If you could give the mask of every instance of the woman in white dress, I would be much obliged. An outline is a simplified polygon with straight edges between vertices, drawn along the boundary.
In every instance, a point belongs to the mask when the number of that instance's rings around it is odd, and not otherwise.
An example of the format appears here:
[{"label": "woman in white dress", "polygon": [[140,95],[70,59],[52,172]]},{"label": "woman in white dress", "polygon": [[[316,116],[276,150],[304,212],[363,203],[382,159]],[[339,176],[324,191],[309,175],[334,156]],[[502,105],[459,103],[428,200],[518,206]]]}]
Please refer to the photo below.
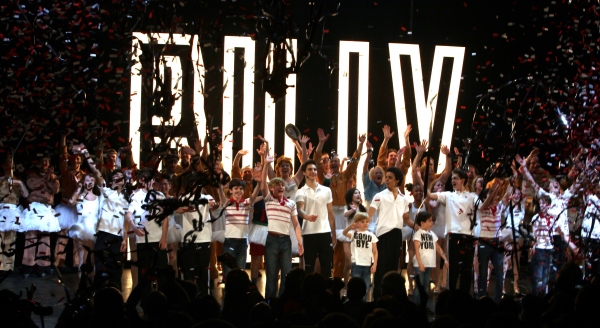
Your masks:
[{"label": "woman in white dress", "polygon": [[[503,226],[502,235],[506,252],[504,260],[504,277],[512,265],[514,283],[514,291],[515,295],[520,294],[519,281],[519,267],[518,262],[521,256],[521,251],[524,242],[520,230],[525,214],[525,199],[521,189],[513,189],[511,185],[507,190],[506,194],[502,201],[502,208]],[[516,254],[514,251],[514,246],[516,242]],[[510,201],[512,197],[512,203]],[[514,235],[513,233],[514,226]]]},{"label": "woman in white dress", "polygon": [[23,182],[14,178],[12,174],[13,170],[13,163],[12,156],[8,154],[0,169],[0,253],[2,254],[0,258],[0,273],[10,271],[14,269],[14,260],[16,233],[19,229],[21,223],[20,221],[22,209],[18,204],[20,197],[28,197],[28,191]]},{"label": "woman in white dress", "polygon": [[77,246],[79,261],[79,268],[84,263],[87,257],[87,251],[84,247],[84,245],[91,249],[93,248],[98,220],[101,200],[100,198],[101,192],[96,184],[94,176],[86,174],[81,178],[83,183],[79,182],[78,187],[68,203],[77,207],[78,217],[77,222],[70,228],[69,235],[73,239],[78,241]]}]

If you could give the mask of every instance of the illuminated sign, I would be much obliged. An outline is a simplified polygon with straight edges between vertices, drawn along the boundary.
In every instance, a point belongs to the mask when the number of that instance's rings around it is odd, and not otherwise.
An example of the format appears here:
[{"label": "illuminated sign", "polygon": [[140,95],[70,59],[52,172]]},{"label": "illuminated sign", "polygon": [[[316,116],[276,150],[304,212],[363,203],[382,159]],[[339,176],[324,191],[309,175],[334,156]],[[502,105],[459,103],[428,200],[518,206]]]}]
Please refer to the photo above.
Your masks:
[{"label": "illuminated sign", "polygon": [[[429,139],[433,128],[441,76],[443,59],[448,56],[454,59],[445,118],[443,125],[442,145],[450,145],[451,141],[464,59],[464,47],[436,46],[427,98],[425,94],[419,47],[413,44],[390,43],[389,47],[398,132],[395,136],[401,136],[407,125],[405,97],[400,61],[400,55],[410,55],[419,134],[422,139]],[[340,155],[345,156],[348,152],[348,130],[356,129],[357,134],[366,133],[368,126],[368,111],[369,42],[347,41],[340,41],[339,54],[338,145],[328,145],[337,150]],[[198,134],[204,137],[205,119],[203,90],[205,72],[203,60],[197,38],[187,35],[170,35],[166,33],[134,33],[134,37],[140,45],[134,48],[131,82],[130,135],[135,162],[139,163],[141,137],[139,133],[141,116],[142,66],[138,57],[142,54],[142,43],[151,42],[157,45],[172,44],[191,47],[191,59],[194,67],[193,106]],[[222,131],[226,134],[234,128],[233,113],[235,48],[244,48],[244,78],[242,83],[244,98],[242,102],[244,127],[242,144],[244,149],[253,152],[253,139],[255,111],[254,107],[255,67],[255,42],[249,37],[226,36],[224,39]],[[355,113],[348,113],[349,83],[349,53],[358,53],[359,59],[358,100],[357,127],[348,127],[348,116]],[[269,95],[265,93],[265,128],[263,134],[273,145],[284,142],[284,155],[294,158],[295,154],[293,143],[283,136],[275,138],[275,104]],[[287,84],[294,87],[288,88],[285,103],[285,123],[295,124],[296,110],[296,75],[289,74]],[[172,82],[184,75],[179,56],[165,56],[166,65],[172,69]],[[233,142],[225,142],[223,146],[223,164],[226,169],[230,169],[233,156]],[[177,124],[181,118],[182,106],[181,101],[176,101],[173,107],[173,120],[169,124]],[[437,172],[441,170],[445,162],[445,156],[440,153]],[[242,165],[252,165],[252,156],[244,156]],[[297,51],[296,40],[291,40],[290,44],[295,55]],[[404,146],[404,138],[400,138],[400,147]],[[362,187],[362,179],[357,179],[358,186]],[[287,62],[291,63],[291,54],[288,53]],[[153,118],[153,124],[158,124],[157,118]],[[175,94],[181,90],[172,90]],[[187,140],[181,142],[186,145]]]}]

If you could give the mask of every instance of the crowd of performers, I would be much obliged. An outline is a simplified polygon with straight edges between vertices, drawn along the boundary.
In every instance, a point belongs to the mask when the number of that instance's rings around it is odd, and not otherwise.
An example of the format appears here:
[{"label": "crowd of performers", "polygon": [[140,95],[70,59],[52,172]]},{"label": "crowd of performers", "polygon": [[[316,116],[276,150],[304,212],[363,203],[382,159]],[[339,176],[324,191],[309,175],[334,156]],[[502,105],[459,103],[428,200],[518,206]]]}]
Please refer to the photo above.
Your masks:
[{"label": "crowd of performers", "polygon": [[[229,175],[222,166],[218,147],[196,141],[193,147],[179,147],[178,153],[161,156],[162,170],[158,172],[152,167],[137,168],[132,159],[130,147],[107,150],[103,141],[91,153],[83,146],[67,143],[68,133],[63,134],[59,146],[58,173],[51,164],[54,158],[42,158],[21,180],[13,175],[14,163],[10,154],[5,153],[0,180],[0,227],[1,249],[0,270],[7,275],[18,264],[24,276],[50,274],[53,268],[64,268],[66,256],[72,256],[75,267],[93,263],[93,281],[98,287],[108,282],[120,288],[125,254],[131,255],[133,285],[152,267],[173,267],[184,279],[196,282],[202,295],[208,294],[222,267],[223,282],[232,268],[245,268],[249,252],[252,282],[258,280],[263,262],[266,275],[265,298],[272,299],[282,294],[286,276],[291,269],[293,256],[300,256],[300,265],[307,273],[319,272],[326,277],[359,277],[373,288],[373,298],[378,297],[385,272],[402,270],[408,252],[409,293],[419,297],[415,282],[429,290],[432,281],[436,292],[443,288],[470,291],[472,285],[477,297],[488,295],[489,270],[494,271],[494,288],[490,296],[498,301],[505,292],[506,273],[512,267],[514,295],[521,293],[519,275],[522,255],[528,255],[532,293],[546,293],[562,267],[569,259],[583,264],[587,281],[599,274],[600,224],[598,213],[600,186],[592,160],[583,149],[568,175],[559,180],[540,167],[537,148],[526,158],[517,155],[513,163],[513,176],[486,181],[472,164],[464,171],[459,149],[440,148],[447,158],[443,172],[435,173],[433,159],[427,160],[427,141],[397,150],[389,148],[388,143],[394,135],[389,126],[383,126],[384,137],[374,167],[369,169],[373,150],[365,135],[359,136],[357,148],[351,157],[342,159],[339,155],[322,151],[329,137],[318,129],[318,145],[314,150],[306,135],[295,141],[301,166],[294,172],[292,158],[272,156],[266,139],[257,151],[262,161],[251,167],[240,168],[241,157],[249,154],[245,149],[237,152]],[[73,254],[66,254],[65,247],[70,238],[74,241]],[[24,233],[25,244],[17,246],[16,233]],[[23,252],[22,263],[13,263],[17,252]],[[410,125],[402,136],[409,146]],[[356,189],[356,179],[362,179],[364,190]],[[359,159],[366,154],[364,166],[359,168]],[[409,173],[413,183],[404,183]],[[449,178],[452,191],[445,190]],[[212,183],[194,183],[203,179]]]}]

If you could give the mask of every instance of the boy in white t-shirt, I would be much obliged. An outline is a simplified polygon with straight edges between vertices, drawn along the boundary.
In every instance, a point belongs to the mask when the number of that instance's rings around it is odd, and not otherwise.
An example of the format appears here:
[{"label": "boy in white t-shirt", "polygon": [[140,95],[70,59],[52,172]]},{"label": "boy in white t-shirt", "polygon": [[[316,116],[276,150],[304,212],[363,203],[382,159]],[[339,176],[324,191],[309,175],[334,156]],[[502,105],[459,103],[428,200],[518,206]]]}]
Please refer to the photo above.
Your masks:
[{"label": "boy in white t-shirt", "polygon": [[[415,218],[415,224],[420,228],[414,233],[413,238],[415,253],[415,255],[412,260],[416,280],[417,275],[420,282],[426,292],[429,292],[431,270],[436,266],[436,251],[445,262],[444,266],[448,269],[449,263],[444,253],[437,243],[438,237],[430,230],[433,225],[433,221],[432,214],[427,212],[418,212]],[[413,301],[418,304],[420,303],[420,297],[419,288],[416,288],[414,292]]]},{"label": "boy in white t-shirt", "polygon": [[343,234],[350,239],[352,260],[352,277],[357,277],[363,279],[367,288],[367,295],[371,282],[371,273],[376,273],[378,256],[377,245],[378,240],[377,236],[368,230],[370,222],[368,214],[364,212],[357,212],[354,216],[353,223],[344,229]]}]

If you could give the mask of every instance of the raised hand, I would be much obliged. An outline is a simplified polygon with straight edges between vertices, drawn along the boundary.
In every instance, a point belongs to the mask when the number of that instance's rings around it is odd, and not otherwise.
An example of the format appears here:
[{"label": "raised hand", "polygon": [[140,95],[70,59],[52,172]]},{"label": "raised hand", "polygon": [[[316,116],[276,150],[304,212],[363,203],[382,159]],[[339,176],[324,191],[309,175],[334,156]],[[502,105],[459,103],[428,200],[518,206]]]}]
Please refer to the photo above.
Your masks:
[{"label": "raised hand", "polygon": [[310,156],[314,149],[313,145],[310,141],[309,144],[307,148],[307,155]]},{"label": "raised hand", "polygon": [[526,168],[526,160],[522,158],[518,153],[515,158],[518,164],[522,167]]},{"label": "raised hand", "polygon": [[414,143],[415,149],[418,153],[424,153],[427,149],[428,144],[427,140],[423,140],[419,146],[416,142]]},{"label": "raised hand", "polygon": [[248,154],[248,151],[246,150],[242,150],[244,149],[240,150],[239,149],[238,154],[241,154],[239,155],[244,156]]},{"label": "raised hand", "polygon": [[412,126],[409,124],[406,129],[404,133],[404,138],[407,139],[408,139],[409,136],[411,131],[412,131]]},{"label": "raised hand", "polygon": [[397,151],[397,156],[399,157],[404,154],[407,148],[406,146],[402,147]]},{"label": "raised hand", "polygon": [[358,139],[360,143],[364,143],[366,140],[366,132],[365,134],[359,135]]},{"label": "raised hand", "polygon": [[384,125],[384,128],[383,126],[382,130],[384,134],[384,138],[389,140],[395,133],[396,132],[390,132],[390,126],[388,125]]},{"label": "raised hand", "polygon": [[305,144],[311,139],[308,136],[304,135],[303,134],[299,140],[299,141],[301,144]]},{"label": "raised hand", "polygon": [[267,163],[271,163],[274,162],[274,157],[272,156],[266,156],[265,160]]},{"label": "raised hand", "polygon": [[450,154],[450,150],[448,146],[443,145],[441,148],[441,152],[445,155],[446,155],[446,156]]},{"label": "raised hand", "polygon": [[533,149],[529,155],[528,157],[530,157],[530,158],[538,155],[539,153],[539,148],[533,148]]},{"label": "raised hand", "polygon": [[319,142],[323,143],[327,141],[329,137],[329,134],[325,135],[324,130],[320,128],[316,130],[317,131]]}]

